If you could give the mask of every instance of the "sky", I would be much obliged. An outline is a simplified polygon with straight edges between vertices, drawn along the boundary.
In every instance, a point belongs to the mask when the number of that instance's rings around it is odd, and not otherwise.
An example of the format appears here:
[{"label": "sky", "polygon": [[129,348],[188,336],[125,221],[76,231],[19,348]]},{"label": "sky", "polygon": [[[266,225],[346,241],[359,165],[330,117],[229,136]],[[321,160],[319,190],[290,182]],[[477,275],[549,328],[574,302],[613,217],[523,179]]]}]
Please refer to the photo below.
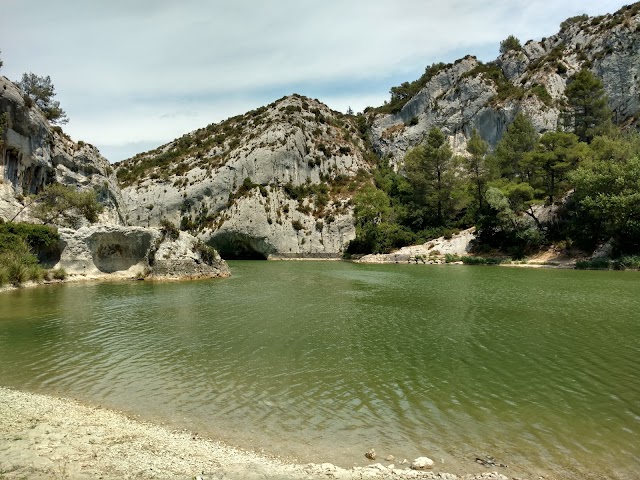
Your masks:
[{"label": "sky", "polygon": [[355,112],[384,103],[392,86],[417,79],[428,65],[437,62],[451,62],[470,53],[485,62],[496,58],[500,41],[512,34],[523,42],[556,34],[563,19],[580,14],[598,15],[614,12],[632,0],[444,0],[55,0],[0,0],[0,58],[4,63],[0,74],[17,82],[25,71],[51,77],[57,97],[70,120],[63,128],[74,139],[95,145],[112,163],[156,147],[193,130],[267,104],[283,96],[296,93],[321,100],[335,110],[346,111],[350,106]]}]

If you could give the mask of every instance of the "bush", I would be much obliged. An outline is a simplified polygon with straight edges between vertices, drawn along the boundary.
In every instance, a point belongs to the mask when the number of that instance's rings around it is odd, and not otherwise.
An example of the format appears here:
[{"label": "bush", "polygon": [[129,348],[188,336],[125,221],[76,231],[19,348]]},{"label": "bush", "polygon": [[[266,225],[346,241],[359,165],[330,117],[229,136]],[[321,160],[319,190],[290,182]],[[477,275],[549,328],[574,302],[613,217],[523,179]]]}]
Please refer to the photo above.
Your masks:
[{"label": "bush", "polygon": [[461,261],[461,257],[457,255],[448,253],[449,254],[445,254],[445,263],[452,263]]},{"label": "bush", "polygon": [[510,51],[521,51],[522,47],[520,42],[518,38],[512,35],[508,37],[500,43],[500,48],[499,50],[501,54],[506,53]]},{"label": "bush", "polygon": [[28,280],[40,281],[45,274],[39,265],[36,257],[31,252],[25,241],[21,239],[10,249],[0,250],[0,283],[9,282],[16,286],[19,286]]},{"label": "bush", "polygon": [[608,270],[611,265],[611,261],[606,258],[597,258],[590,260],[582,260],[576,262],[576,269],[585,270]]},{"label": "bush", "polygon": [[621,270],[631,269],[632,270],[640,270],[640,255],[633,255],[629,256],[625,256],[615,260],[613,264],[614,269]]},{"label": "bush", "polygon": [[167,237],[174,241],[178,239],[180,231],[176,226],[166,219],[162,219],[160,222],[160,229],[162,233],[163,237]]},{"label": "bush", "polygon": [[198,241],[195,245],[194,250],[200,254],[202,261],[208,265],[212,266],[218,260],[218,256],[216,250],[208,245],[201,241]]},{"label": "bush", "polygon": [[462,256],[461,261],[466,265],[497,265],[502,264],[504,260],[500,258],[488,257],[482,257]]}]

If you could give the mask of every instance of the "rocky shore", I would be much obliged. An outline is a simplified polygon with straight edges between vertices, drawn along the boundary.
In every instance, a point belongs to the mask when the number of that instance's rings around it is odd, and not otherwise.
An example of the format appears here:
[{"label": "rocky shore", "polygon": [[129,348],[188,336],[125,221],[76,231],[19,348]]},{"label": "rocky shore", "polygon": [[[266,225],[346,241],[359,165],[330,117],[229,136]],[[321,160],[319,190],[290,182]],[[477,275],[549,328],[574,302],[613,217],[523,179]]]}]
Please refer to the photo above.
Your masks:
[{"label": "rocky shore", "polygon": [[347,479],[417,478],[451,480],[508,480],[505,476],[496,472],[462,476],[411,469],[409,465],[392,465],[388,462],[344,469],[328,463],[299,465],[284,462],[277,458],[233,448],[212,440],[201,438],[196,433],[172,431],[164,427],[138,421],[113,411],[84,405],[71,400],[17,391],[0,387],[0,479],[120,479],[125,478],[148,479],[168,478],[225,479],[309,479],[322,478]]}]

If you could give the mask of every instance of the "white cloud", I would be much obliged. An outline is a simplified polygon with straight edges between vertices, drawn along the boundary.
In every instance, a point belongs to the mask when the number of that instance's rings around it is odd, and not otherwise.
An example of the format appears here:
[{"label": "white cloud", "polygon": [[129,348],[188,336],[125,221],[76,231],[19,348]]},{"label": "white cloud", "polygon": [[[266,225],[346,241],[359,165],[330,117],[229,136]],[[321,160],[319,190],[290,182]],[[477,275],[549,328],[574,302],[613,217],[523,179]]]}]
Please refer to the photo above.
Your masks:
[{"label": "white cloud", "polygon": [[428,64],[470,53],[489,59],[496,55],[499,41],[511,33],[525,40],[555,33],[561,19],[580,13],[598,14],[615,11],[625,3],[618,0],[563,1],[541,0],[438,1],[412,0],[233,0],[184,0],[180,2],[164,0],[119,0],[88,2],[81,0],[4,0],[0,47],[5,65],[2,73],[16,80],[25,70],[52,76],[59,98],[71,120],[66,129],[72,135],[103,147],[104,151],[119,152],[112,161],[137,153],[136,146],[160,144],[191,130],[259,106],[293,91],[317,97],[334,108],[361,110],[368,104],[381,104],[392,85],[417,78]]}]

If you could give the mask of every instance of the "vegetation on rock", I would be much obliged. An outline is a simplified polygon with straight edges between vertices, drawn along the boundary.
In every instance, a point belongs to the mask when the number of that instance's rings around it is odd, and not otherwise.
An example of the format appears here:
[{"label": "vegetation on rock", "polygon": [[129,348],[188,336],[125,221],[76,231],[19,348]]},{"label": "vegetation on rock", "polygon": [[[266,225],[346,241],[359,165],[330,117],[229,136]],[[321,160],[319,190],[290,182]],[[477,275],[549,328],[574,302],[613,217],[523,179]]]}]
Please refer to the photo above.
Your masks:
[{"label": "vegetation on rock", "polygon": [[503,54],[512,51],[518,51],[523,50],[519,39],[512,35],[509,35],[506,39],[501,42],[499,50],[501,54]]},{"label": "vegetation on rock", "polygon": [[51,227],[24,223],[4,222],[0,220],[0,286],[7,283],[18,286],[29,280],[39,281],[45,277],[46,272],[38,262],[37,253],[53,247],[58,244],[59,238],[57,231]]},{"label": "vegetation on rock", "polygon": [[55,92],[50,76],[43,77],[32,73],[24,73],[21,80],[18,84],[24,94],[25,104],[29,107],[33,105],[37,106],[51,123],[64,124],[68,122],[66,114],[60,106],[60,102],[53,99]]},{"label": "vegetation on rock", "polygon": [[32,215],[40,220],[45,224],[53,224],[77,227],[83,218],[91,223],[95,223],[98,219],[98,215],[102,211],[103,207],[97,200],[97,196],[95,190],[89,190],[79,191],[71,187],[57,183],[53,183],[46,186],[34,199],[32,203],[33,206]]}]

